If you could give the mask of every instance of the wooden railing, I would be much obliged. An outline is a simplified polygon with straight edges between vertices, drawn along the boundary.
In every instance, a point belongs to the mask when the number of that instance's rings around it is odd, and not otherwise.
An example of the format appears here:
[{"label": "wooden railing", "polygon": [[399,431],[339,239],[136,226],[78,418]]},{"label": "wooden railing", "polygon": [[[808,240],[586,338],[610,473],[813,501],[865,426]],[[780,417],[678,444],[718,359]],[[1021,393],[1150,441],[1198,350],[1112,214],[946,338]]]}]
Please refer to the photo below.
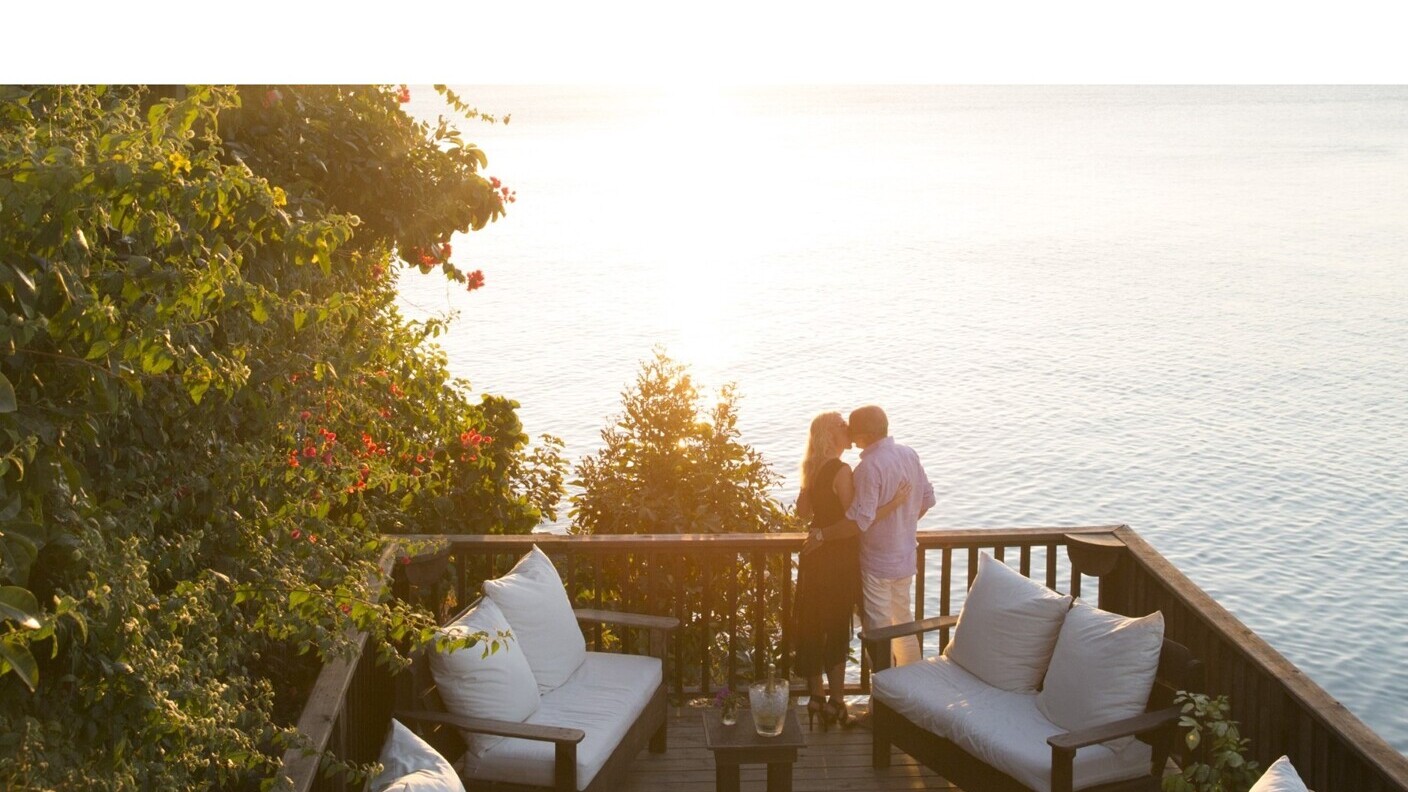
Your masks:
[{"label": "wooden railing", "polygon": [[[1208,668],[1207,692],[1230,694],[1236,716],[1263,766],[1285,753],[1318,792],[1408,792],[1408,761],[1190,581],[1127,526],[921,531],[914,600],[916,618],[956,613],[976,573],[980,550],[989,553],[1049,587],[1099,601],[1101,608],[1135,616],[1162,609],[1170,637],[1190,647]],[[453,570],[443,612],[469,604],[482,581],[505,573],[534,543],[550,555],[562,574],[575,606],[676,616],[681,622],[671,652],[671,688],[676,696],[707,694],[718,684],[760,674],[770,659],[786,674],[792,642],[791,617],[796,560],[804,535],[653,535],[577,537],[538,534],[525,536],[411,536],[404,540],[449,542]],[[346,667],[330,665],[309,702],[320,714],[303,719],[324,730],[313,739],[341,757],[359,761],[373,760],[387,720],[358,713],[383,706],[374,689],[387,690],[366,654]],[[293,775],[296,791],[335,789],[305,762]],[[926,613],[926,602],[936,590],[938,613]],[[613,635],[596,632],[589,639],[610,644]],[[334,706],[338,685],[342,686],[341,708]],[[857,690],[869,687],[863,670]]]},{"label": "wooden railing", "polygon": [[[1264,768],[1281,755],[1288,755],[1309,788],[1322,792],[1403,792],[1408,789],[1408,758],[1390,746],[1347,709],[1191,581],[1131,529],[1122,526],[1114,535],[1128,548],[1113,572],[1102,579],[1102,607],[1137,617],[1158,610],[1164,614],[1167,636],[1185,645],[1205,663],[1208,692],[1228,694],[1243,737],[1248,737],[1254,756]],[[1308,629],[1313,629],[1314,614],[1304,614]]]},{"label": "wooden railing", "polygon": [[[535,544],[552,557],[562,575],[574,607],[602,608],[676,616],[683,626],[676,633],[670,685],[675,696],[707,695],[717,686],[761,677],[771,660],[785,677],[790,671],[796,562],[805,534],[716,534],[573,536],[539,534],[524,536],[410,536],[407,541],[449,541],[453,571],[454,608],[467,606],[477,595],[481,581],[501,575]],[[1055,587],[1081,594],[1082,574],[1074,573],[1063,549],[1070,535],[1108,535],[1119,526],[927,531],[919,532],[914,603],[916,617],[953,614],[976,573],[980,549]],[[861,675],[852,692],[868,692],[868,666],[861,656]],[[925,613],[927,594],[939,591],[938,614]],[[955,560],[965,565],[966,575],[954,578]]]}]

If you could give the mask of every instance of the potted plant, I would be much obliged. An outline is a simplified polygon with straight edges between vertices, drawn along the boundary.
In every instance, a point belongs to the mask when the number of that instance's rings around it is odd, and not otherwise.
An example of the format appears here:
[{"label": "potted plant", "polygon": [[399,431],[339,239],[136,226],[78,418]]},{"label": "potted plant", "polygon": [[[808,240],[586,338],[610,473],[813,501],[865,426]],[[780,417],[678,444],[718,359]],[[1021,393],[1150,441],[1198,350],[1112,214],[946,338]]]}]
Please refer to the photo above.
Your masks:
[{"label": "potted plant", "polygon": [[1162,792],[1247,792],[1259,776],[1257,763],[1244,757],[1250,741],[1240,735],[1237,722],[1230,719],[1230,704],[1227,695],[1212,697],[1180,690],[1174,701],[1183,708],[1179,726],[1187,730],[1185,737],[1188,753],[1178,774],[1164,776],[1162,783]]}]

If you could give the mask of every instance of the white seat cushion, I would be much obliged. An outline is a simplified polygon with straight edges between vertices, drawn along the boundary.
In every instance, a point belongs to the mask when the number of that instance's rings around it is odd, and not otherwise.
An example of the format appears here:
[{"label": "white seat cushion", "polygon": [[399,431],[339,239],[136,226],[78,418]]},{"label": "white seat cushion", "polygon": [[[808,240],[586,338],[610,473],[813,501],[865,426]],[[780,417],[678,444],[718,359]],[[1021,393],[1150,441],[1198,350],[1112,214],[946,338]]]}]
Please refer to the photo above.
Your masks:
[{"label": "white seat cushion", "polygon": [[[427,658],[438,691],[447,711],[460,716],[522,722],[539,708],[540,698],[536,681],[524,653],[515,640],[485,656],[483,643],[453,652],[431,652]],[[442,630],[449,636],[461,636],[483,630],[490,640],[496,640],[499,632],[509,630],[509,624],[492,600],[482,597],[476,606]],[[503,738],[465,733],[465,741],[470,753],[481,753]]]},{"label": "white seat cushion", "polygon": [[[1045,740],[1067,730],[1046,720],[1035,706],[1036,694],[1016,693],[990,686],[944,656],[876,673],[872,678],[872,696],[922,728],[949,740],[976,758],[1039,792],[1050,792],[1051,749]],[[1075,789],[1148,774],[1152,753],[1149,745],[1136,741],[1120,752],[1101,745],[1078,749],[1074,762]]]},{"label": "white seat cushion", "polygon": [[575,672],[586,654],[585,642],[561,579],[550,559],[535,545],[506,576],[483,582],[484,593],[496,603],[507,619],[537,681],[539,692],[545,694],[562,684]]},{"label": "white seat cushion", "polygon": [[1046,672],[1065,614],[1071,603],[1071,597],[1058,594],[983,553],[979,556],[978,572],[961,610],[946,656],[990,685],[1012,692],[1031,693],[1036,691]]},{"label": "white seat cushion", "polygon": [[[662,680],[661,662],[655,657],[587,652],[583,663],[567,682],[542,697],[542,705],[526,723],[580,729],[587,735],[577,746],[577,781],[579,789],[586,789],[643,711]],[[478,757],[466,753],[459,769],[465,780],[510,781],[522,784],[549,786],[553,785],[554,747],[552,743],[518,739],[505,739]]]},{"label": "white seat cushion", "polygon": [[1248,792],[1310,792],[1290,762],[1287,756],[1283,755],[1272,764],[1263,775],[1251,788]]},{"label": "white seat cushion", "polygon": [[432,747],[396,720],[392,719],[387,737],[379,758],[384,770],[368,782],[367,792],[466,792],[452,765]]},{"label": "white seat cushion", "polygon": [[[1036,706],[1051,721],[1069,731],[1081,730],[1141,714],[1145,711],[1155,678],[1163,643],[1164,623],[1160,611],[1141,618],[1131,618],[1101,610],[1078,601],[1066,617]],[[1134,738],[1126,737],[1108,743],[1116,751],[1128,745]]]}]

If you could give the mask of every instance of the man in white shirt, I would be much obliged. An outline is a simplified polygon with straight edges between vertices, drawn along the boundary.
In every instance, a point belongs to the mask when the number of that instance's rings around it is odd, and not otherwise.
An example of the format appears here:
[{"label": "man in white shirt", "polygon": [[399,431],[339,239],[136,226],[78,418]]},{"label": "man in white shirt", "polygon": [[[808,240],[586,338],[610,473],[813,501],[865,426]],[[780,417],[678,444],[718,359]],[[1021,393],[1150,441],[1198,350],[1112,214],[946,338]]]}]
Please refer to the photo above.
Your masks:
[{"label": "man in white shirt", "polygon": [[[915,451],[889,437],[887,416],[879,406],[860,407],[849,415],[850,441],[861,449],[861,459],[854,472],[855,497],[843,520],[823,529],[811,543],[861,533],[862,624],[867,630],[913,620],[911,593],[916,567],[917,523],[936,502],[934,491]],[[892,641],[894,665],[903,665],[921,658],[921,649],[917,635]],[[906,481],[911,486],[908,500],[884,518],[875,518],[880,506],[889,501]]]}]

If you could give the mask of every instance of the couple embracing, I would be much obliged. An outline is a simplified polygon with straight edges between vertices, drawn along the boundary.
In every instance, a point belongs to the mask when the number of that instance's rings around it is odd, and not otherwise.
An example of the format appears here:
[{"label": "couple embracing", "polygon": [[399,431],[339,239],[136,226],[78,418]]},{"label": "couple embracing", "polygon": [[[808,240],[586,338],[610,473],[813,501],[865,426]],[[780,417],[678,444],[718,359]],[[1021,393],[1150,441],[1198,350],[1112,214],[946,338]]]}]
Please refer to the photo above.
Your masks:
[{"label": "couple embracing", "polygon": [[[797,585],[795,670],[809,680],[808,720],[820,716],[823,729],[833,722],[850,725],[844,701],[845,666],[852,636],[852,613],[859,604],[863,628],[871,629],[912,620],[911,588],[916,570],[916,534],[918,521],[937,501],[916,452],[889,437],[888,418],[879,406],[864,406],[850,413],[849,422],[835,411],[814,417],[801,470],[801,491],[797,503],[798,515],[810,521],[810,530],[800,558]],[[893,641],[896,666],[920,659],[920,645],[915,637]],[[854,471],[839,457],[853,445],[861,448],[860,461]],[[830,682],[831,698],[827,701],[822,680],[823,671]]]}]

